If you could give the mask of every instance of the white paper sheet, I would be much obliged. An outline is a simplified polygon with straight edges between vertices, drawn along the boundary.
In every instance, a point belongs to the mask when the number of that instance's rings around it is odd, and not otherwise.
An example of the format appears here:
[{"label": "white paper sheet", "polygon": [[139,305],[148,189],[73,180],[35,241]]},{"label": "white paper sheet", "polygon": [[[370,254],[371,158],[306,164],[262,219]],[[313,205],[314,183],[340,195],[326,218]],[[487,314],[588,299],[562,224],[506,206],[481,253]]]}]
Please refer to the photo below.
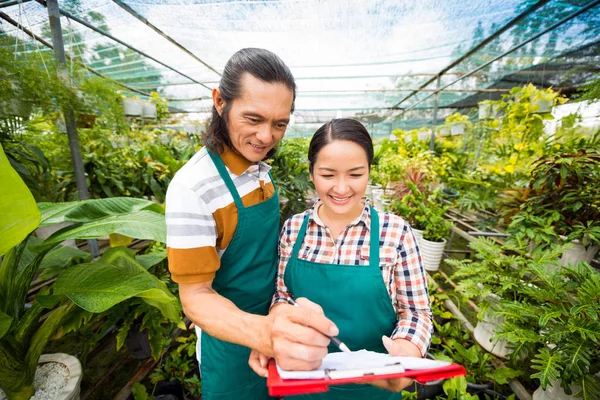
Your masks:
[{"label": "white paper sheet", "polygon": [[359,377],[361,370],[380,368],[395,364],[399,362],[406,370],[421,370],[442,367],[450,364],[450,362],[440,361],[410,357],[401,357],[364,350],[347,353],[342,352],[330,353],[325,357],[322,364],[317,370],[309,371],[288,371],[277,366],[279,374],[283,379],[321,379],[327,377],[327,370],[356,370]]}]

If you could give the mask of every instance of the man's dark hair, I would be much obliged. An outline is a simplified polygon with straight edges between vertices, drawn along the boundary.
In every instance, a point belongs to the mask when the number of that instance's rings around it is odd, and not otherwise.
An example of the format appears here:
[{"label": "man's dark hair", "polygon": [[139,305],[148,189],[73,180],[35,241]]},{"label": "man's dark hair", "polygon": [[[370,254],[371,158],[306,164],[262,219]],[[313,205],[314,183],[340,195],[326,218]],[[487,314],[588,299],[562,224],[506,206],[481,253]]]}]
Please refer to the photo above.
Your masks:
[{"label": "man's dark hair", "polygon": [[351,119],[345,118],[343,119],[334,119],[320,127],[313,136],[309,145],[308,155],[309,165],[309,172],[312,174],[319,153],[323,147],[336,140],[344,140],[354,142],[363,148],[367,156],[369,169],[373,161],[374,154],[372,138],[365,127],[358,121]]},{"label": "man's dark hair", "polygon": [[[293,100],[290,112],[293,112],[296,95],[296,85],[291,71],[278,56],[267,50],[256,48],[246,48],[238,51],[226,63],[219,85],[220,94],[226,104],[220,116],[213,104],[211,121],[202,139],[204,145],[209,149],[216,152],[222,152],[224,144],[234,149],[231,143],[227,126],[227,120],[232,101],[242,96],[242,78],[245,72],[266,83],[281,83],[293,91]],[[270,158],[276,152],[275,148],[268,152],[265,158]]]}]

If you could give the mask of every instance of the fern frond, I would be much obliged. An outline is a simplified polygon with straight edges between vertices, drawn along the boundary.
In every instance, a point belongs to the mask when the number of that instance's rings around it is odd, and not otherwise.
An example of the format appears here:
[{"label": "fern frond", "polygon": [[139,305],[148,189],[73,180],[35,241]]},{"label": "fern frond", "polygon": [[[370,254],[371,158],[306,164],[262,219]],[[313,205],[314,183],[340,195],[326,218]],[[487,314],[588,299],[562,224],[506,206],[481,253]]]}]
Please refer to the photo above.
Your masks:
[{"label": "fern frond", "polygon": [[540,350],[533,359],[531,368],[540,372],[532,374],[531,377],[539,380],[543,389],[546,390],[551,381],[557,381],[559,378],[561,370],[560,357],[558,354],[552,354],[549,349],[544,347],[540,349]]}]

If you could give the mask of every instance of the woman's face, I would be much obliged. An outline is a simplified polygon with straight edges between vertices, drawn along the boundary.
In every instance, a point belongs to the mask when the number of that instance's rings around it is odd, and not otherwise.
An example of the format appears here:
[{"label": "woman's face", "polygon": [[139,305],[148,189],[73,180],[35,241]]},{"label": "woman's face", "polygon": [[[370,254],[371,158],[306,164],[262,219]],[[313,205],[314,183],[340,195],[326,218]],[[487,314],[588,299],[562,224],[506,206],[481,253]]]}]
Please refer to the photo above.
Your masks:
[{"label": "woman's face", "polygon": [[351,141],[341,140],[335,140],[322,148],[317,155],[311,178],[315,186],[317,194],[322,201],[328,212],[340,216],[351,216],[355,218],[355,214],[361,212],[363,205],[360,200],[364,196],[369,178],[369,166],[366,152],[361,146]]}]

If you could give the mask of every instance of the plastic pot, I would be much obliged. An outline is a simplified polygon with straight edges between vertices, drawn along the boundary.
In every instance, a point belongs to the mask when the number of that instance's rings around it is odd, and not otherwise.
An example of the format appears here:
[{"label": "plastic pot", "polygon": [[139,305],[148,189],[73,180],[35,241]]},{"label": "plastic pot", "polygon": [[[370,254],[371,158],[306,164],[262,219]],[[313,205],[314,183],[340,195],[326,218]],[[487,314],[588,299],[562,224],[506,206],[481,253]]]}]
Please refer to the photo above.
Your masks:
[{"label": "plastic pot", "polygon": [[142,100],[131,98],[123,98],[122,103],[123,108],[125,116],[142,116],[143,112],[144,103]]},{"label": "plastic pot", "polygon": [[142,112],[142,116],[143,118],[152,119],[156,119],[157,117],[157,109],[155,104],[153,103],[147,102],[143,102]]},{"label": "plastic pot", "polygon": [[457,123],[453,125],[450,128],[451,135],[461,135],[465,133],[466,128],[466,124],[464,123]]},{"label": "plastic pot", "polygon": [[495,331],[499,328],[503,321],[502,317],[496,316],[492,317],[487,314],[484,317],[483,321],[478,321],[473,333],[474,338],[477,342],[480,345],[489,352],[499,357],[504,358],[512,351],[508,346],[508,342],[504,340],[497,340],[491,341],[491,339],[494,335]]},{"label": "plastic pot", "polygon": [[586,261],[589,265],[596,254],[600,249],[600,245],[584,247],[584,246],[578,243],[580,242],[576,240],[572,242],[573,246],[565,251],[560,258],[559,263],[564,266],[575,265],[581,261]]},{"label": "plastic pot", "polygon": [[82,377],[82,369],[80,361],[76,357],[63,353],[55,353],[53,354],[45,354],[41,356],[38,362],[38,365],[49,363],[56,363],[64,365],[68,370],[68,376],[66,384],[55,400],[79,400],[80,388]]},{"label": "plastic pot", "polygon": [[428,271],[438,271],[442,258],[446,243],[445,239],[441,242],[436,242],[420,238],[418,241],[423,262],[424,269]]},{"label": "plastic pot", "polygon": [[135,322],[130,329],[125,340],[126,346],[132,358],[138,360],[150,358],[152,354],[151,349],[150,343],[147,330],[140,331],[141,326],[141,322]]}]

